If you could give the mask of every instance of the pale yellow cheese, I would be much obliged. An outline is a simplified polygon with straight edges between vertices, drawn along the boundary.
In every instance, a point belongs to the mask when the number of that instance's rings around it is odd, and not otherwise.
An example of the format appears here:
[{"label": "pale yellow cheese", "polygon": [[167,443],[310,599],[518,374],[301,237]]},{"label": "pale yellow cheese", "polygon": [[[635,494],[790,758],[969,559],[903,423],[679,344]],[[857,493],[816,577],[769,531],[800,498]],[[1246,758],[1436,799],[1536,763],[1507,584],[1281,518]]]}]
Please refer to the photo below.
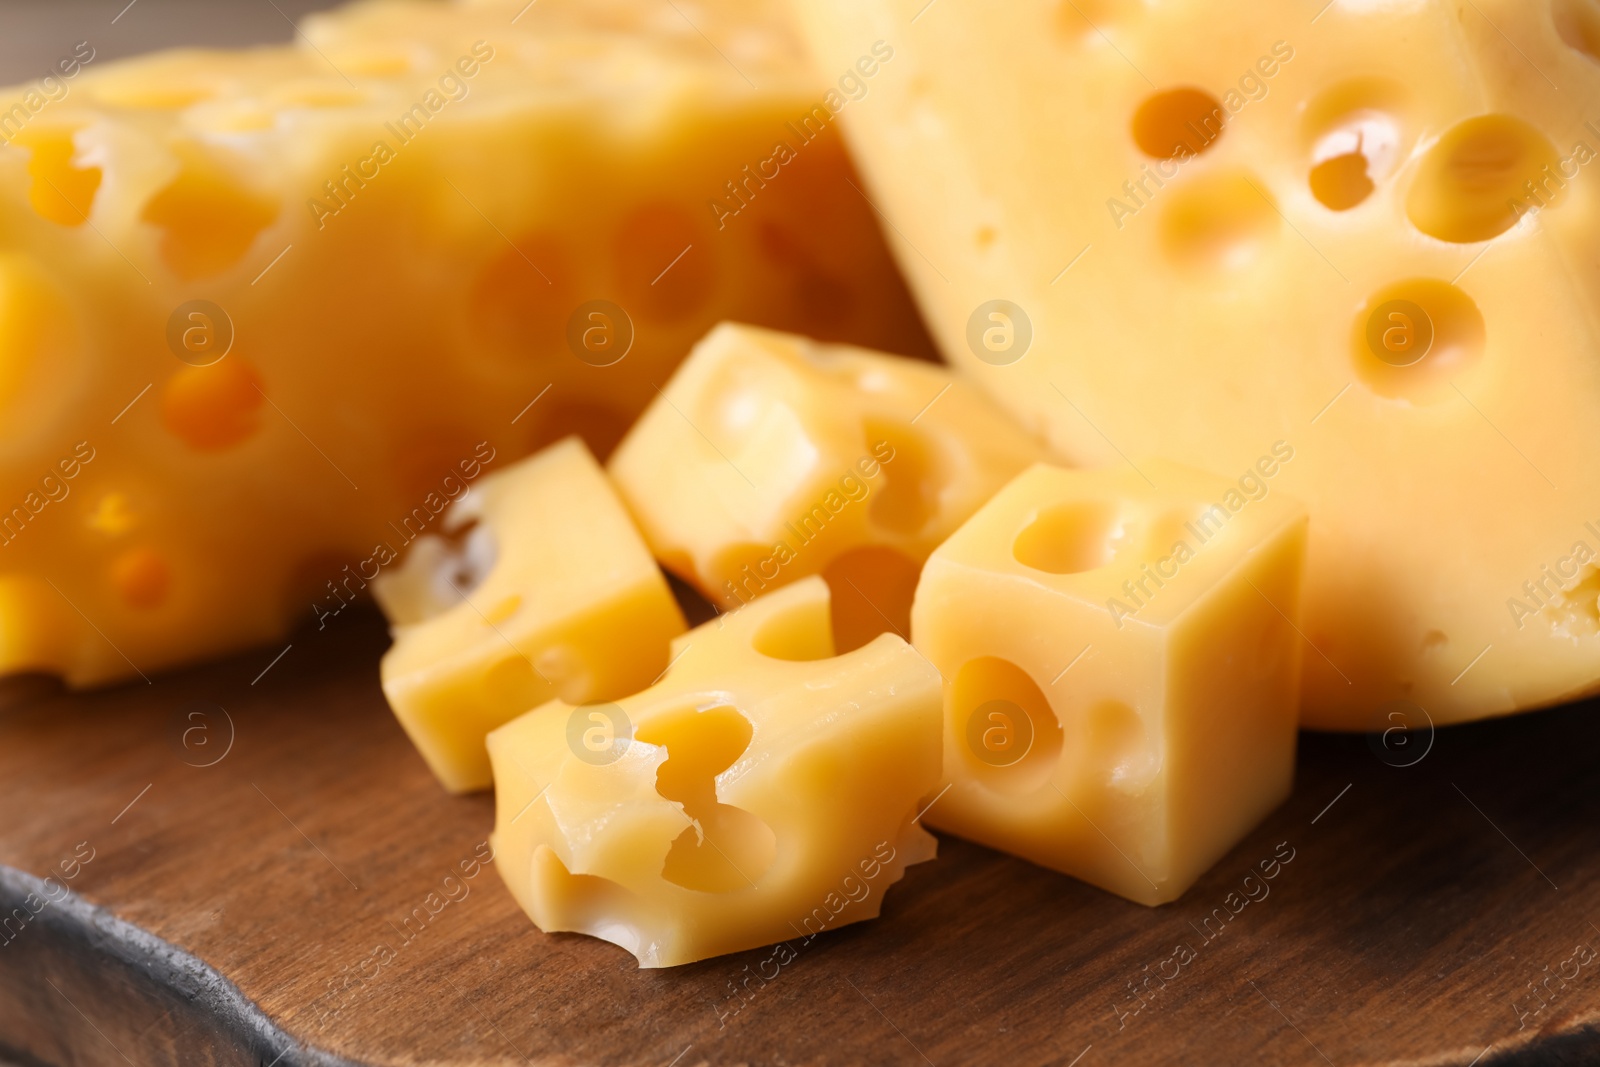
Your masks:
[{"label": "pale yellow cheese", "polygon": [[670,641],[687,628],[665,580],[597,463],[579,439],[569,438],[474,484],[444,514],[440,526],[451,540],[432,534],[416,539],[402,563],[373,582],[373,590],[393,626],[394,645],[383,658],[381,672],[385,695],[400,722],[444,787],[456,792],[487,788],[493,782],[484,740],[489,731],[556,697],[577,703],[615,698],[647,686],[668,665]]},{"label": "pale yellow cheese", "polygon": [[856,648],[885,630],[907,636],[907,616],[920,565],[930,551],[1014,474],[1039,458],[1041,449],[968,384],[929,364],[744,326],[723,323],[698,345],[613,455],[609,469],[658,558],[711,599],[730,608],[806,575],[822,574],[832,589],[834,631],[841,649]]},{"label": "pale yellow cheese", "polygon": [[[485,445],[502,465],[575,431],[604,455],[695,340],[729,315],[883,347],[924,346],[915,314],[850,170],[831,111],[813,112],[834,79],[811,72],[786,22],[767,0],[498,0],[470,5],[381,0],[307,18],[292,45],[235,52],[179,51],[117,62],[65,43],[49,77],[0,92],[0,672],[44,669],[78,686],[124,678],[271,640],[337,612],[371,575],[373,558],[403,551],[406,519],[435,517],[446,479]],[[297,645],[269,680],[304,655]]]},{"label": "pale yellow cheese", "polygon": [[[1140,461],[1138,467],[1072,471],[1038,464],[1010,483],[929,558],[918,587],[912,619],[914,645],[941,671],[945,693],[945,774],[950,786],[925,816],[932,825],[1080,878],[1143,904],[1173,901],[1289,794],[1294,767],[1297,697],[1304,642],[1296,628],[1307,521],[1303,507],[1276,491],[1252,500],[1236,484],[1164,461]],[[1282,448],[1263,468],[1274,472],[1290,454]]]},{"label": "pale yellow cheese", "polygon": [[663,967],[782,941],[800,944],[829,929],[877,916],[885,893],[909,865],[933,858],[937,844],[917,822],[921,800],[939,781],[940,686],[937,672],[901,639],[886,633],[864,647],[834,658],[826,583],[814,576],[764,597],[677,639],[672,667],[656,686],[612,704],[577,707],[556,701],[501,728],[488,737],[496,784],[495,868],[541,930],[586,932],[633,952],[642,967]]},{"label": "pale yellow cheese", "polygon": [[[1530,708],[1594,691],[1600,680],[1600,167],[1600,8],[1591,0],[1338,0],[1288,4],[1051,0],[1005,3],[803,0],[794,4],[824,68],[839,67],[871,40],[887,40],[897,56],[841,117],[944,352],[1078,465],[1116,464],[1125,455],[1164,454],[1231,478],[1283,439],[1296,449],[1277,482],[1311,509],[1305,632],[1319,651],[1306,657],[1303,723],[1320,728],[1375,729],[1389,701],[1409,698],[1439,724]],[[1028,345],[992,353],[978,344],[996,299]]]}]

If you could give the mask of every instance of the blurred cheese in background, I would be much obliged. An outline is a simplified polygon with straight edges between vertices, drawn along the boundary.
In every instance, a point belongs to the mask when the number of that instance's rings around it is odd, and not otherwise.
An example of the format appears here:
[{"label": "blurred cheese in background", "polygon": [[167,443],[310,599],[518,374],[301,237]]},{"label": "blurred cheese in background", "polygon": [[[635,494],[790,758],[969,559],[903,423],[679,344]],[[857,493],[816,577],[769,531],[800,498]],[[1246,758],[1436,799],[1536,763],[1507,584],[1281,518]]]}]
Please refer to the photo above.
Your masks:
[{"label": "blurred cheese in background", "polygon": [[[1287,493],[1309,505],[1303,723],[1318,728],[1374,729],[1389,701],[1410,700],[1442,724],[1573,699],[1600,686],[1600,264],[1600,5],[1593,0],[1504,0],[1263,4],[1107,0],[994,4],[819,0],[794,4],[825,69],[850,61],[870,41],[885,40],[896,58],[841,118],[945,355],[1043,434],[1063,458],[1087,466],[1124,463],[1123,456],[1162,455],[1239,481],[1241,498]],[[1294,452],[1281,466],[1269,452],[1280,441]]]},{"label": "blurred cheese in background", "polygon": [[928,347],[834,130],[831,80],[814,76],[771,3],[517,2],[472,4],[370,3],[306,19],[295,45],[234,52],[180,51],[109,64],[86,41],[40,78],[0,94],[0,670],[56,671],[76,686],[116,680],[278,637],[299,623],[325,625],[464,490],[467,464],[497,469],[546,442],[579,431],[602,457],[697,337],[726,316],[914,353]]}]

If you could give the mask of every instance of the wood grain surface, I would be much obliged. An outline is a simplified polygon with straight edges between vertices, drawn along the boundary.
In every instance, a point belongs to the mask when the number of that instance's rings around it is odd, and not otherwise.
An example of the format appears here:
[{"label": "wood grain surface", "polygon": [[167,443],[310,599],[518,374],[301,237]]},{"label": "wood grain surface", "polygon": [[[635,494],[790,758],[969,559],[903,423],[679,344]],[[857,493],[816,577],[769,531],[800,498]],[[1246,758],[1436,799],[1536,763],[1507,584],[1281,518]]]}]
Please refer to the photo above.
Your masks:
[{"label": "wood grain surface", "polygon": [[[1381,759],[1366,737],[1304,736],[1294,797],[1174,905],[1152,910],[953,838],[889,894],[883,918],[792,944],[793,958],[780,968],[766,949],[665,971],[642,971],[617,947],[575,935],[543,935],[523,917],[482,857],[493,814],[490,797],[450,798],[436,786],[387,711],[375,676],[385,637],[376,617],[347,615],[323,632],[300,632],[290,646],[98,694],[72,695],[39,678],[0,685],[0,863],[51,883],[52,902],[0,936],[0,1046],[43,1064],[359,1063],[668,1065],[1006,1063],[1543,1064],[1600,1062],[1600,892],[1600,716],[1586,706],[1410,737]],[[0,880],[8,914],[29,882],[14,873]]]}]

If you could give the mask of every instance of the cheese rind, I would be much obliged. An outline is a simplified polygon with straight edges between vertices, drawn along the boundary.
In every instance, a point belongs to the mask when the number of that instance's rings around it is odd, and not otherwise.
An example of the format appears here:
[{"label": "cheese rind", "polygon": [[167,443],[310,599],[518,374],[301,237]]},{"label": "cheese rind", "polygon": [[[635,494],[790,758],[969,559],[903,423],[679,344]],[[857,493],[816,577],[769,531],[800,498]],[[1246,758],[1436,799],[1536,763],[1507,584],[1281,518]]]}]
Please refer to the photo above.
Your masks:
[{"label": "cheese rind", "polygon": [[418,538],[401,564],[372,583],[374,592],[393,625],[394,645],[383,658],[381,672],[385,694],[397,717],[442,784],[453,793],[487,788],[493,783],[484,739],[491,730],[558,695],[578,703],[621,696],[646,686],[667,666],[670,641],[686,627],[663,577],[602,472],[582,442],[571,437],[475,484],[444,515],[442,529],[465,540],[459,552],[435,534]]},{"label": "cheese rind", "polygon": [[[1302,723],[1318,729],[1379,730],[1387,703],[1410,699],[1441,725],[1569,700],[1600,687],[1599,533],[1600,353],[1600,61],[1568,10],[1512,1],[1329,4],[1325,12],[1237,3],[937,5],[926,12],[888,0],[793,3],[822,64],[840,63],[867,39],[891,41],[897,59],[842,119],[944,353],[1076,465],[1101,465],[1139,454],[1167,455],[1226,476],[1249,468],[1274,440],[1289,440],[1297,455],[1278,480],[1311,509],[1305,629],[1322,654],[1306,660]],[[1140,147],[1136,115],[1185,87],[1205,93],[1221,120],[1183,156],[1163,158]],[[1026,311],[1035,337],[1031,351],[1009,366],[983,361],[965,339],[972,310],[1000,296]],[[1420,361],[1397,367],[1366,339],[1375,315],[1383,334],[1432,325],[1436,341]],[[1203,130],[1207,116],[1177,108],[1164,114]],[[1411,326],[1390,317],[1392,299],[1409,301]]]},{"label": "cheese rind", "polygon": [[[685,15],[652,0],[553,0],[448,4],[381,0],[307,18],[292,45],[233,52],[182,50],[110,63],[85,45],[48,100],[25,86],[0,93],[0,186],[0,520],[0,573],[34,580],[64,611],[46,618],[32,596],[11,599],[0,625],[0,670],[46,669],[79,686],[110,682],[272,640],[341,606],[329,591],[384,545],[398,553],[404,541],[394,532],[484,440],[508,463],[574,431],[605,453],[696,339],[729,315],[871,344],[922,346],[916,317],[829,120],[801,141],[787,126],[826,92],[773,3],[711,0]],[[128,551],[159,551],[171,576],[164,596],[124,596],[113,574]],[[794,156],[730,219],[714,207],[783,139]],[[38,481],[83,441],[99,454],[61,500],[48,500]],[[627,335],[626,356],[605,366],[587,344]],[[132,521],[113,531],[93,520],[115,498]]]},{"label": "cheese rind", "polygon": [[1014,474],[1039,458],[1040,448],[967,384],[926,363],[733,324],[722,324],[701,341],[619,447],[608,467],[658,558],[713,600],[730,608],[807,575],[822,574],[832,587],[835,635],[842,649],[856,648],[883,631],[905,633],[918,568],[929,552]]},{"label": "cheese rind", "polygon": [[541,930],[588,932],[634,953],[642,967],[664,967],[780,941],[807,939],[826,929],[877,916],[886,890],[912,864],[933,858],[936,842],[916,821],[921,800],[939,781],[939,676],[909,645],[889,634],[843,656],[832,657],[827,586],[815,576],[766,596],[678,638],[672,666],[657,685],[613,704],[581,707],[555,701],[498,729],[488,739],[496,781],[496,866],[516,899]]},{"label": "cheese rind", "polygon": [[951,786],[925,816],[932,825],[1077,877],[1143,904],[1173,901],[1289,793],[1293,773],[1302,639],[1296,629],[1306,528],[1304,508],[1275,492],[1253,501],[1238,494],[1238,485],[1162,461],[1139,461],[1138,469],[1065,470],[1041,464],[1015,478],[930,557],[919,584],[912,619],[914,643],[945,678],[945,775]]}]

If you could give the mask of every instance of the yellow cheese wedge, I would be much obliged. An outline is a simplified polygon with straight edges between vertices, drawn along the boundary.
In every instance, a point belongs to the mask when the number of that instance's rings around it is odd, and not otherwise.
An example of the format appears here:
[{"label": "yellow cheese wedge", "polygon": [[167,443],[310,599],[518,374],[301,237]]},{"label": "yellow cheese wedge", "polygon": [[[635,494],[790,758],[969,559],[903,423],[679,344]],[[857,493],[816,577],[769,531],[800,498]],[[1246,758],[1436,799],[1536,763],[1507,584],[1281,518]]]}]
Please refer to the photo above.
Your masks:
[{"label": "yellow cheese wedge", "polygon": [[1277,492],[1252,497],[1234,483],[1162,461],[1083,472],[1037,465],[1009,484],[928,559],[911,618],[915,644],[945,679],[945,774],[951,786],[926,815],[934,826],[1049,866],[1146,905],[1173,901],[1289,794],[1294,766],[1297,697],[1304,642],[1297,631],[1307,521],[1303,507]]},{"label": "yellow cheese wedge", "polygon": [[886,630],[904,635],[919,567],[928,554],[1010,477],[1040,457],[1040,448],[969,385],[925,363],[726,323],[701,342],[616,451],[609,470],[660,561],[724,607],[732,607],[806,575],[823,574],[832,589],[834,633],[842,650],[858,647]]},{"label": "yellow cheese wedge", "polygon": [[917,822],[920,799],[938,783],[940,692],[938,674],[900,638],[885,634],[863,648],[834,658],[826,583],[812,576],[678,638],[672,666],[658,685],[612,704],[577,706],[555,701],[499,729],[488,740],[496,781],[495,865],[525,912],[546,932],[575,931],[605,939],[633,953],[642,967],[665,967],[781,941],[794,953],[821,932],[878,915],[885,892],[911,864],[933,858],[937,843]]},{"label": "yellow cheese wedge", "polygon": [[484,739],[489,731],[556,697],[576,703],[619,697],[647,686],[668,665],[670,641],[687,628],[665,580],[597,463],[579,439],[569,438],[502,471],[484,477],[445,511],[439,526],[453,541],[430,533],[417,539],[402,562],[373,582],[373,592],[393,625],[394,644],[380,666],[384,691],[399,721],[445,788],[458,792],[490,787],[492,780]]},{"label": "yellow cheese wedge", "polygon": [[651,0],[514,0],[457,4],[378,1],[306,19],[294,45],[237,52],[179,51],[114,63],[68,48],[48,79],[0,92],[0,581],[0,671],[45,669],[79,685],[111,681],[274,638],[339,606],[336,587],[486,441],[504,464],[575,431],[604,455],[695,340],[728,315],[911,352],[924,345],[912,306],[853,177],[831,111],[814,112],[835,79],[813,73],[773,3],[721,0],[674,5]]},{"label": "yellow cheese wedge", "polygon": [[1292,4],[1095,2],[925,5],[894,0],[824,0],[795,4],[825,68],[883,38],[896,57],[842,119],[945,354],[1046,435],[1060,455],[1084,466],[1121,462],[1121,455],[1164,454],[1231,478],[1283,439],[1296,449],[1277,480],[1310,507],[1306,632],[1321,654],[1307,656],[1302,722],[1318,728],[1372,729],[1385,703],[1409,698],[1440,724],[1530,708],[1595,691],[1600,679],[1600,237],[1600,11],[1591,0]]}]

